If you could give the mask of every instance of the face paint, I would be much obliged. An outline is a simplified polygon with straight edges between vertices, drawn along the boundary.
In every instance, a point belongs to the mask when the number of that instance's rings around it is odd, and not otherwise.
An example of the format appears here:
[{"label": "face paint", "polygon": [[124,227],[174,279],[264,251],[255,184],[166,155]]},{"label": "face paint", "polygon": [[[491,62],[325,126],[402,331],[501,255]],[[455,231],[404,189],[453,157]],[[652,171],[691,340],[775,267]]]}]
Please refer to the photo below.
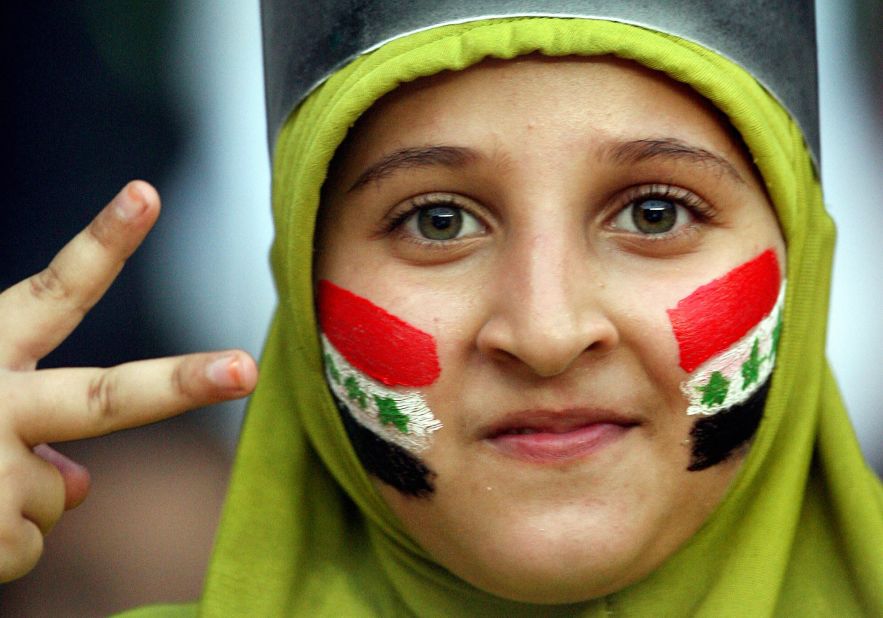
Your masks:
[{"label": "face paint", "polygon": [[767,380],[747,401],[724,410],[712,416],[703,416],[695,422],[690,432],[691,444],[691,460],[687,471],[700,471],[715,465],[727,459],[740,447],[748,442],[753,436],[761,421],[771,380]]},{"label": "face paint", "polygon": [[765,383],[772,370],[780,331],[785,285],[780,282],[780,270],[774,251],[768,250],[752,260],[734,269],[724,276],[700,287],[678,303],[677,307],[668,311],[679,347],[681,367],[692,374],[682,385],[682,389],[689,402],[687,413],[711,415],[744,402]]},{"label": "face paint", "polygon": [[440,371],[434,339],[430,336],[363,298],[335,285],[327,280],[321,280],[318,286],[318,298],[320,325],[323,332],[336,349],[348,360],[351,365],[374,380],[389,386],[417,387],[431,384],[438,378]]},{"label": "face paint", "polygon": [[368,301],[323,279],[318,286],[318,304],[321,329],[320,338],[324,357],[326,378],[356,452],[368,472],[408,495],[425,496],[432,492],[432,471],[414,455],[429,447],[431,434],[443,425],[432,413],[420,391],[400,387],[425,386],[435,381],[440,373],[435,342],[432,337]]},{"label": "face paint", "polygon": [[682,299],[674,309],[667,310],[679,346],[680,365],[686,372],[692,372],[709,358],[724,351],[740,339],[765,316],[770,314],[780,295],[780,270],[774,250],[766,250],[756,258],[734,269],[724,276],[698,288],[686,298]]},{"label": "face paint", "polygon": [[691,415],[712,415],[745,402],[766,382],[773,370],[782,323],[782,311],[784,303],[785,287],[784,283],[771,311],[733,345],[705,362],[680,386],[689,403],[687,413]]},{"label": "face paint", "polygon": [[761,418],[781,332],[785,290],[776,256],[772,250],[767,250],[752,260],[732,270],[725,276],[699,288],[668,311],[680,352],[680,366],[692,374],[680,387],[688,402],[687,414],[719,417],[698,420],[691,432],[693,446],[690,470],[701,470],[722,461],[754,435]]},{"label": "face paint", "polygon": [[348,436],[360,461],[368,473],[373,475],[405,495],[422,498],[431,496],[434,491],[433,479],[436,475],[417,457],[396,444],[382,439],[371,430],[356,421],[348,406],[341,401],[337,396],[333,394],[333,398]]},{"label": "face paint", "polygon": [[383,438],[394,443],[411,452],[419,452],[428,447],[430,434],[441,427],[441,422],[434,417],[424,398],[419,392],[392,390],[360,372],[345,359],[323,334],[321,338],[324,355],[327,382],[333,392],[348,408],[355,419],[361,424]]}]

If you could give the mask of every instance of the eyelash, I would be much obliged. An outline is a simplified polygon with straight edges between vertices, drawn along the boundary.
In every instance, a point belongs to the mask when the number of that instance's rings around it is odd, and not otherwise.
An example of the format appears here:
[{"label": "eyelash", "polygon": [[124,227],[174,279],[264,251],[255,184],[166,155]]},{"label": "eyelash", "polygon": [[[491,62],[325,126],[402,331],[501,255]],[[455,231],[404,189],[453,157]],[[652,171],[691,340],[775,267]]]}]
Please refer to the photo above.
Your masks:
[{"label": "eyelash", "polygon": [[[432,193],[417,196],[406,201],[403,205],[403,209],[398,212],[393,211],[380,225],[376,232],[377,236],[388,235],[402,229],[405,223],[420,210],[435,207],[449,207],[459,209],[471,216],[487,227],[482,217],[463,199],[452,194],[442,193]],[[429,247],[440,247],[451,244],[454,240],[442,241],[436,241],[429,239],[408,236],[409,241]]]},{"label": "eyelash", "polygon": [[[669,240],[694,229],[696,223],[704,224],[714,222],[718,215],[717,209],[695,194],[685,189],[666,184],[650,184],[629,188],[619,201],[622,205],[618,207],[608,221],[608,227],[612,226],[612,221],[625,210],[642,201],[653,199],[669,201],[686,209],[694,220],[675,231],[651,235],[624,231],[622,232],[649,242]],[[445,206],[460,209],[476,219],[484,225],[484,220],[467,201],[454,194],[444,193],[431,193],[417,196],[406,201],[398,212],[394,211],[381,222],[375,233],[376,237],[388,235],[402,229],[405,223],[420,210],[438,206]],[[449,244],[454,241],[435,241],[430,239],[408,236],[409,241],[428,247],[441,247]]]},{"label": "eyelash", "polygon": [[685,189],[666,184],[657,183],[649,185],[642,185],[628,189],[621,199],[620,204],[610,218],[608,225],[612,227],[612,221],[624,211],[643,201],[654,199],[669,201],[686,209],[695,220],[676,231],[651,235],[624,231],[624,233],[639,237],[643,240],[652,242],[668,240],[694,229],[696,223],[705,224],[714,222],[718,215],[717,209],[695,194]]}]

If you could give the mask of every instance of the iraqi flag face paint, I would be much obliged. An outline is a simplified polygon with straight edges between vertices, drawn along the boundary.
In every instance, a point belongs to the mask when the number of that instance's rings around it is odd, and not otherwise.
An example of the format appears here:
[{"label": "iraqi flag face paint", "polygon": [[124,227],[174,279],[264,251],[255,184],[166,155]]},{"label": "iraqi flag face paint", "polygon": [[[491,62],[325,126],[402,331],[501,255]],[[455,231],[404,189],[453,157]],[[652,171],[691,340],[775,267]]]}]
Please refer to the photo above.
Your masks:
[{"label": "iraqi flag face paint", "polygon": [[436,381],[440,373],[435,340],[429,335],[365,299],[326,280],[318,283],[318,307],[327,382],[337,399],[343,403],[357,422],[380,437],[412,453],[420,452],[429,446],[431,434],[441,427],[417,387],[426,386]]},{"label": "iraqi flag face paint", "polygon": [[435,341],[432,337],[367,300],[323,279],[319,282],[318,295],[320,326],[327,338],[350,363],[354,367],[372,379],[387,386],[419,387],[431,384],[438,378],[440,371]]},{"label": "iraqi flag face paint", "polygon": [[667,312],[679,346],[680,366],[691,374],[680,388],[688,400],[687,414],[712,415],[745,402],[766,383],[773,369],[782,323],[785,288],[775,251],[769,249],[720,278],[698,288]]}]

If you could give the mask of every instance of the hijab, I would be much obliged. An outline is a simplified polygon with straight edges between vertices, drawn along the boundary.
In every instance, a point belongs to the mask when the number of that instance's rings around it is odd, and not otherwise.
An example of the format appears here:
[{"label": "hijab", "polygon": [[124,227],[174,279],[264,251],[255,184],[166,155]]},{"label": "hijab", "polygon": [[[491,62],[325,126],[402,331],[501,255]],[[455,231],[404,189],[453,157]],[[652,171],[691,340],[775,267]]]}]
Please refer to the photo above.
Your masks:
[{"label": "hijab", "polygon": [[[279,302],[261,361],[261,377],[247,414],[203,596],[195,605],[144,609],[145,615],[268,616],[459,616],[832,615],[870,615],[883,612],[883,489],[862,457],[824,353],[834,227],[824,208],[818,178],[800,130],[779,104],[752,76],[725,58],[687,40],[632,25],[588,19],[520,18],[479,21],[435,28],[392,41],[343,67],[311,94],[283,126],[275,145],[272,194],[276,236],[271,255]],[[725,114],[744,140],[765,183],[786,240],[788,284],[778,356],[762,422],[745,461],[722,503],[693,537],[647,578],[608,596],[578,604],[537,606],[497,598],[468,584],[443,568],[408,536],[374,488],[349,441],[325,381],[314,307],[313,241],[322,185],[335,152],[360,114],[397,85],[446,70],[461,70],[489,57],[505,59],[532,53],[554,56],[611,54],[640,63],[691,87]]]}]

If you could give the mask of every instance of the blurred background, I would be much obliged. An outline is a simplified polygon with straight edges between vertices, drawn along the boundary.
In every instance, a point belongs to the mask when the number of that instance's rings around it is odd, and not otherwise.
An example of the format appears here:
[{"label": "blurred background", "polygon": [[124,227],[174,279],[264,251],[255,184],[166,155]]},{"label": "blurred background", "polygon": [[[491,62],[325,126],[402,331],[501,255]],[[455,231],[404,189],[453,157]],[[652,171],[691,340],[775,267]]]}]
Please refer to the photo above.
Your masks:
[{"label": "blurred background", "polygon": [[[144,178],[158,187],[165,206],[157,227],[106,296],[71,337],[41,366],[110,365],[138,358],[239,346],[258,356],[275,300],[266,259],[272,233],[269,206],[269,164],[265,138],[258,2],[209,2],[205,0],[72,0],[62,3],[3,3],[4,129],[8,142],[0,223],[0,290],[37,271],[131,178]],[[93,491],[84,505],[66,515],[47,539],[46,555],[30,576],[0,588],[0,616],[99,616],[148,602],[189,600],[198,596],[220,509],[243,407],[243,402],[203,410],[153,426],[98,439],[65,444],[61,450],[91,468]],[[877,387],[883,364],[883,330],[878,315],[883,302],[883,278],[876,267],[883,257],[876,234],[883,228],[883,54],[878,35],[883,16],[880,0],[817,1],[820,52],[823,173],[827,199],[839,227],[828,350],[865,453],[879,472],[883,471],[883,394]]]}]

